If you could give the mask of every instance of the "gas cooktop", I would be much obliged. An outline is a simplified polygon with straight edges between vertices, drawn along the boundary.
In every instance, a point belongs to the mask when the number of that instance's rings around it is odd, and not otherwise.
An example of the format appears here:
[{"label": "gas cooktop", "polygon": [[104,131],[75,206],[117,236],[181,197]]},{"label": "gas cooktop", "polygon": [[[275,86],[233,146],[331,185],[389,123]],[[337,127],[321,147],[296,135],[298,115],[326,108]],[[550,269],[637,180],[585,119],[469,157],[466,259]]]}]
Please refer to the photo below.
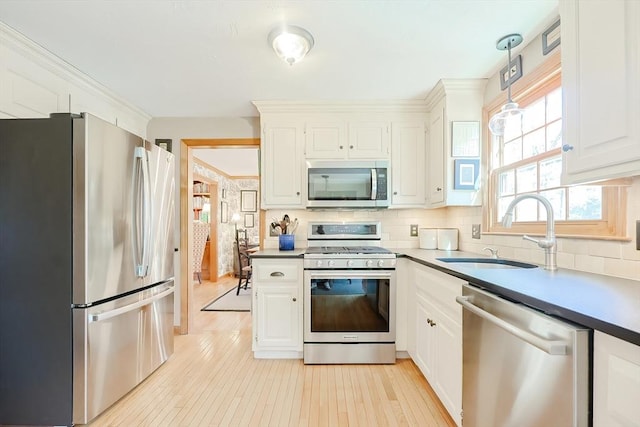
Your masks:
[{"label": "gas cooktop", "polygon": [[373,246],[319,246],[317,247],[310,247],[306,249],[306,254],[323,255],[346,254],[362,254],[366,255],[377,254],[391,254],[392,252],[384,248]]}]

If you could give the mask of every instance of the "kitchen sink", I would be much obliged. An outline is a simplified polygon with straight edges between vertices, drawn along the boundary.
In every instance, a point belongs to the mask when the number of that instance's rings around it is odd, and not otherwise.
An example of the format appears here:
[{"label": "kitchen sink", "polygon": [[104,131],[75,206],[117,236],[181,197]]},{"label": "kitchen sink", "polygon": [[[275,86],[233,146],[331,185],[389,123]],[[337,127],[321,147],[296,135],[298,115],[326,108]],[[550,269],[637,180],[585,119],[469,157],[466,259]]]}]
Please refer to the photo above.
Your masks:
[{"label": "kitchen sink", "polygon": [[518,261],[497,258],[486,258],[482,257],[476,258],[448,257],[441,258],[436,258],[437,260],[448,263],[471,268],[480,268],[485,269],[489,268],[498,269],[533,268],[537,268],[537,265]]}]

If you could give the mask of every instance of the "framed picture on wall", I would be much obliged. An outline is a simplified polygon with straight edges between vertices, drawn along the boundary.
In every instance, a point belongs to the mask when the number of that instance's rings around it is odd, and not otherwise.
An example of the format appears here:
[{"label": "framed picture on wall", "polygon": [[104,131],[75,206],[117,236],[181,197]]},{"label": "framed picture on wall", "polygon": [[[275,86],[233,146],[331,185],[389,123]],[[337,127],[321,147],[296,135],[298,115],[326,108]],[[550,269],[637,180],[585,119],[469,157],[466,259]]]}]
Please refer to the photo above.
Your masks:
[{"label": "framed picture on wall", "polygon": [[257,191],[253,190],[241,190],[241,212],[257,212]]},{"label": "framed picture on wall", "polygon": [[255,226],[254,221],[254,215],[252,214],[245,214],[244,217],[244,227],[247,228],[252,228]]},{"label": "framed picture on wall", "polygon": [[221,209],[220,213],[221,223],[228,223],[229,220],[228,215],[228,203],[224,201],[221,201],[220,208]]},{"label": "framed picture on wall", "polygon": [[474,190],[476,187],[476,183],[479,173],[479,159],[454,159],[454,189],[459,190]]}]

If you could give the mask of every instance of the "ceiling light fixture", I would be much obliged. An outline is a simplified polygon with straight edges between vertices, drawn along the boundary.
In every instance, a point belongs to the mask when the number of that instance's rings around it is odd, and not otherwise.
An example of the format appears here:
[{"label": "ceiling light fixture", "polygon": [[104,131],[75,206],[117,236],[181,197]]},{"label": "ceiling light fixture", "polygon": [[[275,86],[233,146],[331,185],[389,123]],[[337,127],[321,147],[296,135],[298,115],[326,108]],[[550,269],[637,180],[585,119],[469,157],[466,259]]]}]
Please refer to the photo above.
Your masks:
[{"label": "ceiling light fixture", "polygon": [[271,31],[268,37],[268,41],[278,56],[290,65],[302,60],[314,45],[314,40],[312,35],[306,30],[300,27],[289,25],[284,25]]},{"label": "ceiling light fixture", "polygon": [[492,134],[500,136],[503,135],[508,121],[516,119],[521,119],[524,112],[511,98],[511,49],[517,46],[523,41],[523,37],[519,34],[510,34],[497,41],[496,48],[499,50],[508,50],[507,77],[507,92],[508,96],[507,103],[502,107],[501,111],[497,113],[490,119],[489,128]]}]

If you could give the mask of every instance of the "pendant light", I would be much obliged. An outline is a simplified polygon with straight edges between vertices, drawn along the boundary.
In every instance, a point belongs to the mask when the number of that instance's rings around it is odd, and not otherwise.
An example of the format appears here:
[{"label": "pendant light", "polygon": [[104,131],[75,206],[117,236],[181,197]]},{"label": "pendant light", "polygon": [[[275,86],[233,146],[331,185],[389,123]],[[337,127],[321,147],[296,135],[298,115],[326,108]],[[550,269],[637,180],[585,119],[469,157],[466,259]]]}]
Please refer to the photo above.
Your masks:
[{"label": "pendant light", "polygon": [[519,45],[524,40],[520,34],[511,34],[499,39],[495,47],[499,50],[508,50],[508,56],[507,71],[508,75],[507,82],[507,103],[502,107],[501,111],[497,113],[490,119],[489,128],[492,134],[499,136],[504,135],[507,122],[516,119],[521,120],[524,110],[520,108],[518,104],[511,99],[511,69],[511,49]]},{"label": "pendant light", "polygon": [[278,56],[290,65],[302,60],[313,46],[314,42],[313,36],[306,30],[300,27],[288,25],[278,27],[271,31],[268,37],[268,41]]}]

